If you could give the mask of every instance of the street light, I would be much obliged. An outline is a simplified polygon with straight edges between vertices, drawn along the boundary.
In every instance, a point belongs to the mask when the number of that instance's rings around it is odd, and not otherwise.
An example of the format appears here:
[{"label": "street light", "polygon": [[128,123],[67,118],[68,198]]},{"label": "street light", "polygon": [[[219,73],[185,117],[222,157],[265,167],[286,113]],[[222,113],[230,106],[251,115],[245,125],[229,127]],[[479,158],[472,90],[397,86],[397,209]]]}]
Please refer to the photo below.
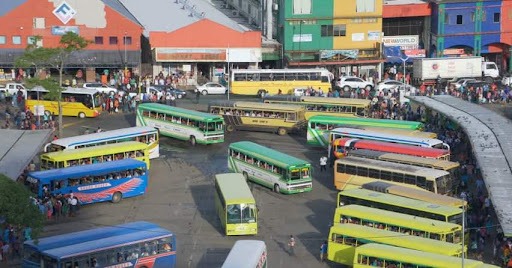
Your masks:
[{"label": "street light", "polygon": [[401,60],[403,64],[403,83],[406,84],[406,63],[409,58],[409,56],[407,56],[404,58],[403,58],[399,56],[385,56],[388,58],[397,58]]}]

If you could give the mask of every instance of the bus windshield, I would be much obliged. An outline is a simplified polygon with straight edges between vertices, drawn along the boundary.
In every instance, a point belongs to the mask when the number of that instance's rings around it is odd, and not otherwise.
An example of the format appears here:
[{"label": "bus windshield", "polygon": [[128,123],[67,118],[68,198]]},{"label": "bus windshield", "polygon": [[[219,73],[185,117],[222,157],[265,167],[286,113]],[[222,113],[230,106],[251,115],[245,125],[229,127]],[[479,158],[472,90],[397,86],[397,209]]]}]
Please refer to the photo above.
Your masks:
[{"label": "bus windshield", "polygon": [[232,205],[227,205],[227,220],[228,224],[243,223],[252,223],[256,222],[256,219],[255,214],[256,208],[255,204],[234,204]]}]

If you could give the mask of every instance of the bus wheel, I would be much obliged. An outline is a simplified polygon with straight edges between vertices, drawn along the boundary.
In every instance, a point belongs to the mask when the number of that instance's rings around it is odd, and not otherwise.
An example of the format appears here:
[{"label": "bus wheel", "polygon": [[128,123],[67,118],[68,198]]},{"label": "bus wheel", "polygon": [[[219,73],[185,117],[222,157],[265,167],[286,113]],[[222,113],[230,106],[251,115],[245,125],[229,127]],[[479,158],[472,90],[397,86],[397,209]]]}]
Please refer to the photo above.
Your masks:
[{"label": "bus wheel", "polygon": [[284,128],[279,128],[277,132],[279,134],[277,135],[281,135],[282,136],[287,134],[287,130]]},{"label": "bus wheel", "polygon": [[233,125],[229,124],[227,126],[226,124],[226,129],[228,132],[232,132],[236,129],[235,128]]},{"label": "bus wheel", "polygon": [[280,193],[280,188],[278,184],[275,184],[274,187],[274,192],[279,193]]},{"label": "bus wheel", "polygon": [[191,136],[190,139],[190,144],[193,146],[197,145],[196,144],[196,138],[193,136]]},{"label": "bus wheel", "polygon": [[259,97],[263,98],[265,95],[266,91],[261,89],[260,89],[257,94]]},{"label": "bus wheel", "polygon": [[122,193],[120,192],[115,192],[112,197],[112,201],[113,203],[117,203],[121,201],[122,199]]},{"label": "bus wheel", "polygon": [[86,117],[85,113],[83,112],[79,112],[78,117],[82,119]]}]

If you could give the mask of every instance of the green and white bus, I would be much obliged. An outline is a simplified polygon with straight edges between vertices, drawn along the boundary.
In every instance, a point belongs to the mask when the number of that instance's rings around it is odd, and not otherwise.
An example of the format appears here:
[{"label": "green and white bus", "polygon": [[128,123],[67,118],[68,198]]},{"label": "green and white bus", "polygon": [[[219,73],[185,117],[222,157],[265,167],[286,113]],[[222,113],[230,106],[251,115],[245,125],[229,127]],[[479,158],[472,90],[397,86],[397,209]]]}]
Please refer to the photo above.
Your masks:
[{"label": "green and white bus", "polygon": [[137,126],[151,126],[159,130],[160,134],[166,136],[182,140],[188,140],[192,145],[201,144],[212,144],[224,142],[224,121],[222,116],[206,113],[155,103],[144,103],[137,106],[136,123]]},{"label": "green and white bus", "polygon": [[270,188],[279,193],[290,194],[312,191],[311,163],[280,152],[249,141],[240,141],[242,142],[231,143],[228,152],[228,169],[234,172],[240,173],[247,179]]},{"label": "green and white bus", "polygon": [[227,173],[225,174],[217,174],[215,177],[215,203],[216,211],[219,216],[221,223],[226,235],[256,235],[258,230],[257,221],[257,212],[256,203],[244,177],[238,173]]}]

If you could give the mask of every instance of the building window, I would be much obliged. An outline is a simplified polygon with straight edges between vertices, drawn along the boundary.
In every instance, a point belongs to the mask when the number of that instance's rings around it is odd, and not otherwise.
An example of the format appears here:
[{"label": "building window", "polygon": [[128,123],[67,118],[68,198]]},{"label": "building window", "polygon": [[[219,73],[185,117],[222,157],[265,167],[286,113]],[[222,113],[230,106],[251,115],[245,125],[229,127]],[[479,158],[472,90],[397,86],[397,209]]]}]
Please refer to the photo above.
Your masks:
[{"label": "building window", "polygon": [[103,37],[101,36],[96,36],[94,39],[94,43],[98,45],[103,45]]},{"label": "building window", "polygon": [[29,36],[28,38],[27,36],[27,45],[32,45],[36,44],[36,40],[34,39],[37,39],[33,36]]},{"label": "building window", "polygon": [[456,18],[456,24],[458,25],[462,25],[463,23],[463,15],[457,15]]},{"label": "building window", "polygon": [[33,18],[33,28],[36,29],[45,29],[45,18]]},{"label": "building window", "polygon": [[333,25],[333,36],[346,36],[346,26],[345,24],[342,24],[338,25]]},{"label": "building window", "polygon": [[20,45],[21,43],[21,36],[12,36],[12,43],[16,45]]},{"label": "building window", "polygon": [[321,36],[324,37],[333,36],[333,25],[321,25]]},{"label": "building window", "polygon": [[130,36],[124,36],[123,41],[124,39],[123,43],[124,41],[124,45],[131,45],[132,43],[132,37]]},{"label": "building window", "polygon": [[444,24],[449,24],[450,20],[449,22],[449,18],[450,18],[448,13],[445,13],[444,18]]},{"label": "building window", "polygon": [[357,13],[370,12],[375,12],[375,8],[376,4],[374,3],[377,1],[373,0],[356,0],[356,11]]},{"label": "building window", "polygon": [[294,15],[298,15],[311,14],[311,0],[293,0],[293,13]]},{"label": "building window", "polygon": [[114,36],[110,36],[112,37],[109,37],[109,44],[112,45],[117,45],[118,43],[118,38]]},{"label": "building window", "polygon": [[495,23],[499,23],[501,18],[501,14],[499,13],[494,13],[493,18],[493,22]]},{"label": "building window", "polygon": [[0,36],[0,44],[6,44],[6,36]]}]

